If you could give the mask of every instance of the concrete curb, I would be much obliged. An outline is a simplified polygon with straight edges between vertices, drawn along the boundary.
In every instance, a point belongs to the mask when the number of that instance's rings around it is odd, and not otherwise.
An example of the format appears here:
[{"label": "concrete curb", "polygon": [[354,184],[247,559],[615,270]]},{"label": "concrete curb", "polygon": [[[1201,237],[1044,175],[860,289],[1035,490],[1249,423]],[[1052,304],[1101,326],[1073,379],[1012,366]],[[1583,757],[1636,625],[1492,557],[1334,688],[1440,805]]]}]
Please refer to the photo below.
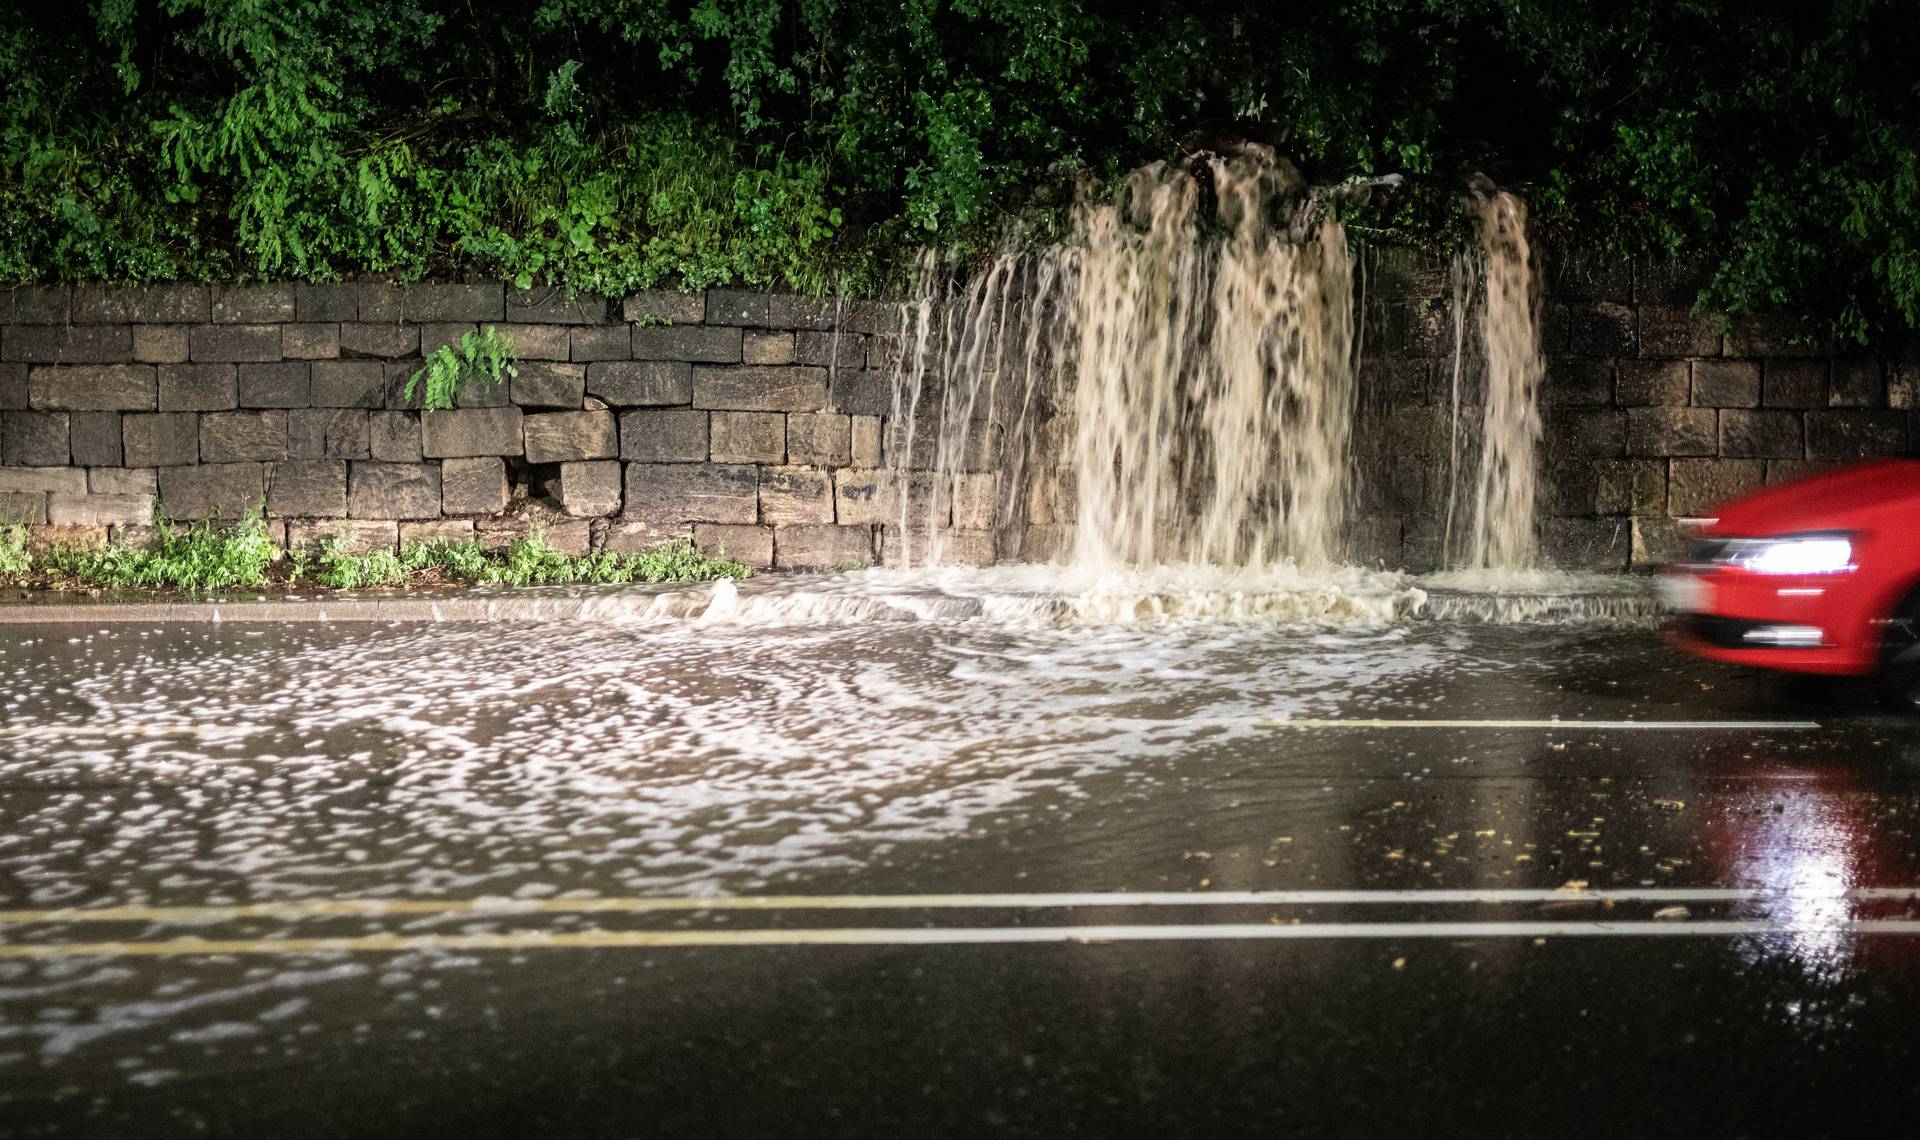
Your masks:
[{"label": "concrete curb", "polygon": [[0,626],[50,624],[209,623],[553,622],[605,620],[638,614],[659,594],[610,595],[602,598],[517,597],[273,600],[242,602],[166,602],[24,603],[0,605]]}]

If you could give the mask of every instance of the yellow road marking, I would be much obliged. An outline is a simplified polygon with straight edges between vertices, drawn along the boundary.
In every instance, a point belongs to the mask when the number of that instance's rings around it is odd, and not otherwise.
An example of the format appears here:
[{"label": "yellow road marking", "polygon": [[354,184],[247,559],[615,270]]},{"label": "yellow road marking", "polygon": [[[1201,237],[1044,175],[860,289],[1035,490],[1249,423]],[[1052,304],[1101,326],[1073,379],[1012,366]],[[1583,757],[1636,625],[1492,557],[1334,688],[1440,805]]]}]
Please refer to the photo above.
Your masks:
[{"label": "yellow road marking", "polygon": [[1295,941],[1341,939],[1461,939],[1492,938],[1793,935],[1814,931],[1864,935],[1920,935],[1920,920],[1856,920],[1827,924],[1798,924],[1757,921],[1653,921],[1625,922],[1419,922],[931,928],[820,928],[784,930],[515,932],[455,935],[373,935],[340,938],[131,941],[0,944],[0,960],[125,956],[166,957],[223,955],[302,954],[648,948],[790,947],[834,945],[927,945],[1219,941]]},{"label": "yellow road marking", "polygon": [[611,897],[532,899],[332,899],[229,905],[168,906],[134,905],[0,911],[0,924],[101,923],[135,922],[205,924],[248,919],[286,920],[454,915],[497,917],[573,914],[729,911],[973,909],[1020,909],[1261,906],[1440,905],[1564,902],[1664,902],[1729,903],[1804,898],[1862,901],[1920,899],[1920,887],[1875,887],[1836,891],[1789,891],[1734,887],[1605,889],[1443,889],[1046,892],[1002,893]]}]

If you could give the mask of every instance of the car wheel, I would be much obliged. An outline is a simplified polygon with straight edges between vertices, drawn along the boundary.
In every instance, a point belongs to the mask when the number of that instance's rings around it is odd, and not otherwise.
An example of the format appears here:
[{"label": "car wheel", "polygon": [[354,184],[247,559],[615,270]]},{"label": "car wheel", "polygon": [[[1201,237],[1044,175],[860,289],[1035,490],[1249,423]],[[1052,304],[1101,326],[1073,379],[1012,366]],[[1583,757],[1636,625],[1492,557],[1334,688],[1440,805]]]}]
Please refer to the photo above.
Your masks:
[{"label": "car wheel", "polygon": [[1913,710],[1920,711],[1920,590],[1909,595],[1885,625],[1882,644],[1883,677],[1891,693],[1900,703]]}]

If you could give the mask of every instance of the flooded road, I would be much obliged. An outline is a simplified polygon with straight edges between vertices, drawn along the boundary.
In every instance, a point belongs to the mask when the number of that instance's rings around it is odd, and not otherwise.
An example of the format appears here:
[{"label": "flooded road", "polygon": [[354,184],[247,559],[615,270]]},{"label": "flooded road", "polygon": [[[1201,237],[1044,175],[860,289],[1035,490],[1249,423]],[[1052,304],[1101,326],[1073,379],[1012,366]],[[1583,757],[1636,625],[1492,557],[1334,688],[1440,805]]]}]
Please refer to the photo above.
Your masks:
[{"label": "flooded road", "polygon": [[1394,605],[1319,621],[1014,622],[959,605],[840,622],[499,625],[11,626],[0,652],[0,1135],[222,1136],[796,1134],[1306,1134],[1390,1129],[1516,1135],[1610,1126],[1637,1134],[1823,1132],[1919,1105],[1920,927],[1920,723],[1887,714],[1858,689],[1779,682],[1674,656],[1641,624],[1482,624],[1413,620]]}]

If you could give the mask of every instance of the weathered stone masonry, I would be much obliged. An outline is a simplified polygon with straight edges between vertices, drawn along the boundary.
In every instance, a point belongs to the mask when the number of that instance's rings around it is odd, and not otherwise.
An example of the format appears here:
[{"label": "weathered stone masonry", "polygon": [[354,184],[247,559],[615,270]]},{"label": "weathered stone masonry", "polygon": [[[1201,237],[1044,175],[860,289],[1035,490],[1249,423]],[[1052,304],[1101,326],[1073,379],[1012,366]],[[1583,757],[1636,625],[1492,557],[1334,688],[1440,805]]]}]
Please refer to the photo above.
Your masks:
[{"label": "weathered stone masonry", "polygon": [[[41,541],[93,542],[142,536],[157,501],[173,519],[232,519],[261,504],[277,534],[292,545],[345,534],[361,549],[428,537],[475,538],[499,546],[537,526],[561,549],[639,550],[681,535],[755,565],[814,566],[876,562],[888,557],[880,429],[891,402],[885,339],[873,336],[887,309],[744,292],[650,293],[617,300],[490,284],[53,287],[0,291],[0,519],[31,523]],[[420,412],[402,393],[425,355],[486,323],[514,337],[519,373],[501,388],[468,385],[457,410]]]},{"label": "weathered stone masonry", "polygon": [[[0,289],[0,520],[30,522],[43,542],[140,538],[157,502],[175,519],[228,519],[260,504],[279,538],[294,545],[345,534],[361,549],[424,537],[475,538],[499,546],[539,525],[561,549],[634,551],[680,535],[758,566],[818,567],[899,559],[894,481],[886,473],[896,308],[739,291],[647,293],[617,300],[490,284],[378,284]],[[1828,353],[1762,321],[1721,329],[1688,308],[1699,283],[1664,268],[1577,260],[1546,274],[1541,527],[1544,554],[1560,566],[1613,570],[1660,561],[1673,551],[1676,517],[1698,514],[1723,497],[1860,456],[1904,452],[1920,441],[1920,368],[1910,361]],[[1356,560],[1425,570],[1438,563],[1449,473],[1453,331],[1444,273],[1430,258],[1391,253],[1370,277],[1348,547]],[[420,412],[402,393],[425,354],[486,323],[513,335],[519,372],[504,388],[470,388],[455,411]],[[949,557],[976,562],[994,557],[998,457],[988,445],[965,458],[944,511]],[[1020,550],[1042,554],[1064,548],[1072,498],[1068,486],[1026,497],[1034,529]],[[1464,406],[1462,434],[1471,437],[1480,411]],[[1064,461],[1069,449],[1049,446],[1041,468]]]},{"label": "weathered stone masonry", "polygon": [[[1617,570],[1669,560],[1677,549],[1676,518],[1701,515],[1728,497],[1862,457],[1905,453],[1920,442],[1920,362],[1838,352],[1793,338],[1791,326],[1778,319],[1736,321],[1727,329],[1690,309],[1702,279],[1685,268],[1577,256],[1545,269],[1542,337],[1548,365],[1542,396],[1540,533],[1544,558],[1566,568]],[[1364,401],[1356,440],[1361,485],[1351,537],[1358,558],[1430,570],[1439,562],[1450,445],[1453,330],[1443,265],[1397,250],[1376,275],[1360,378]],[[1481,410],[1462,410],[1465,435],[1474,433]],[[1460,479],[1471,484],[1471,455]]]}]

